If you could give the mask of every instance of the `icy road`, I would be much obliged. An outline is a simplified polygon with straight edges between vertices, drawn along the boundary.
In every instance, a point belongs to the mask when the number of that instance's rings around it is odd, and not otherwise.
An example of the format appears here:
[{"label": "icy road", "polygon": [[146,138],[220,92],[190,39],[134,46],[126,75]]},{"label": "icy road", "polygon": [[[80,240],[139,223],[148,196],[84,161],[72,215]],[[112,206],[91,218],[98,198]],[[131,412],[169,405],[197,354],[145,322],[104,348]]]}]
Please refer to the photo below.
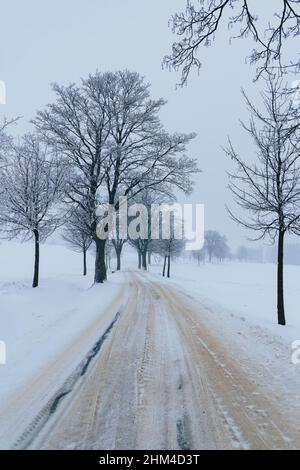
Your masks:
[{"label": "icy road", "polygon": [[53,449],[276,449],[300,447],[299,416],[282,409],[280,396],[253,379],[255,372],[251,375],[230,351],[230,347],[222,341],[222,335],[208,328],[201,318],[201,305],[186,295],[146,274],[129,272],[107,328],[86,357],[62,387],[24,430],[14,444],[14,448]]}]

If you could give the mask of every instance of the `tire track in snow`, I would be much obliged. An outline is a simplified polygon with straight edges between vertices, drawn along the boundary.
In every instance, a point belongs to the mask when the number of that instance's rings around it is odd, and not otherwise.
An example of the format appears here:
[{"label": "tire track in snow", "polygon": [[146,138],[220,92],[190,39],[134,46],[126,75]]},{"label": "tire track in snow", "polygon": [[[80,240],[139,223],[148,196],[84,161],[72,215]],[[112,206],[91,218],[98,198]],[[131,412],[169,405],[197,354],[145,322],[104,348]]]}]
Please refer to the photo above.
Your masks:
[{"label": "tire track in snow", "polygon": [[53,396],[41,410],[16,441],[12,448],[15,450],[19,450],[28,448],[35,438],[43,428],[51,417],[56,411],[63,399],[73,391],[77,383],[86,373],[91,363],[100,352],[104,342],[109,335],[112,329],[118,320],[121,312],[117,312],[114,318],[105,331],[70,376],[66,380]]},{"label": "tire track in snow", "polygon": [[33,448],[54,449],[201,449],[292,448],[297,446],[297,435],[292,420],[282,414],[279,406],[274,408],[272,397],[257,393],[257,386],[239,363],[238,357],[233,357],[221,337],[221,332],[211,331],[201,317],[201,305],[193,301],[166,284],[162,285],[146,274],[131,273],[128,277],[128,300],[122,311],[122,315],[100,354],[96,356],[94,366],[88,370],[66,403],[44,429],[42,434],[33,444]]}]

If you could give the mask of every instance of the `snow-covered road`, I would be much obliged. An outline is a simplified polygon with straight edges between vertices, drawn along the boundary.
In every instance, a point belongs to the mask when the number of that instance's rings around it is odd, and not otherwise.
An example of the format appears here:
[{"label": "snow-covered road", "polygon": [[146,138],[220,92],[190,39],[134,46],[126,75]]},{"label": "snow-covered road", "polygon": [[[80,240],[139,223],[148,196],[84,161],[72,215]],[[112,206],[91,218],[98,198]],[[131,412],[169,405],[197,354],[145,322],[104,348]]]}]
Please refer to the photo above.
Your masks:
[{"label": "snow-covered road", "polygon": [[20,429],[21,438],[17,443],[16,448],[26,447],[40,449],[233,449],[300,448],[299,420],[299,409],[288,408],[271,383],[260,376],[258,384],[251,364],[245,366],[222,339],[222,331],[212,331],[202,317],[201,305],[172,286],[162,284],[151,275],[131,272],[126,274],[124,288],[110,313],[112,322],[95,351],[95,357],[89,362],[84,361],[64,390],[54,396],[47,406],[25,430]]}]

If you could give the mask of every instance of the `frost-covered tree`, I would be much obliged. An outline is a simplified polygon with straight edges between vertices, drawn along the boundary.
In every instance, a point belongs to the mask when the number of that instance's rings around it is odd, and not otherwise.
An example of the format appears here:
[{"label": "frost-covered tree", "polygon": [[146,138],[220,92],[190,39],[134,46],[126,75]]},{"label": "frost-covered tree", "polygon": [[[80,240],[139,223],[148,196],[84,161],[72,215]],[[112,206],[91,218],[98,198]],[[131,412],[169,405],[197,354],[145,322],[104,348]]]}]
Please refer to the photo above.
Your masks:
[{"label": "frost-covered tree", "polygon": [[166,239],[161,239],[155,242],[152,247],[154,253],[158,253],[163,259],[163,269],[162,273],[163,277],[167,275],[168,279],[171,275],[171,260],[179,257],[182,253],[185,247],[185,242],[184,238],[180,239],[175,238],[173,233]]},{"label": "frost-covered tree", "polygon": [[[109,241],[114,250],[116,256],[117,264],[116,268],[118,271],[121,270],[121,257],[123,249],[128,240],[127,239],[121,232],[121,224],[124,221],[120,221],[120,214],[121,214],[120,210],[116,210],[116,223],[115,232],[113,235],[113,239],[112,237]],[[128,224],[128,219],[123,223],[127,222]],[[122,215],[123,217],[123,212]]]},{"label": "frost-covered tree", "polygon": [[192,253],[192,257],[196,260],[198,265],[200,265],[200,263],[205,263],[206,252],[204,247],[199,250],[194,250]]},{"label": "frost-covered tree", "polygon": [[220,261],[224,261],[225,259],[229,259],[231,255],[230,254],[230,248],[229,248],[226,236],[223,235],[215,248],[214,252],[214,256]]},{"label": "frost-covered tree", "polygon": [[87,273],[87,252],[92,242],[89,229],[90,223],[87,212],[83,210],[81,206],[76,206],[69,215],[65,223],[65,227],[63,233],[63,238],[69,245],[73,250],[82,253],[83,259],[83,275],[85,276]]},{"label": "frost-covered tree", "polygon": [[161,184],[153,188],[147,188],[137,194],[131,201],[135,204],[141,204],[146,210],[147,214],[144,222],[146,226],[146,230],[141,230],[141,236],[134,239],[130,238],[129,240],[131,245],[137,250],[139,263],[138,262],[139,268],[146,270],[147,268],[147,256],[152,249],[152,245],[155,243],[154,236],[154,232],[160,232],[161,220],[161,214],[158,214],[158,218],[152,217],[152,209],[155,205],[162,207],[163,204],[172,204],[175,200],[174,194],[172,192],[172,185],[165,184]]},{"label": "frost-covered tree", "polygon": [[165,276],[170,277],[171,269],[171,260],[175,259],[181,255],[185,247],[186,241],[184,235],[184,221],[177,217],[175,212],[169,213],[170,219],[169,218],[170,224],[168,230],[162,227],[163,229],[162,233],[159,239],[152,241],[151,248],[152,252],[157,254],[163,258],[163,270],[162,275]]},{"label": "frost-covered tree", "polygon": [[145,238],[139,238],[135,239],[130,239],[130,245],[134,247],[136,250],[138,257],[138,268],[141,269],[147,270],[147,252],[148,240]]},{"label": "frost-covered tree", "polygon": [[98,73],[89,76],[87,80],[83,80],[81,86],[72,85],[65,87],[54,85],[57,100],[44,111],[38,113],[35,124],[41,133],[67,156],[76,176],[69,188],[69,199],[78,204],[84,193],[89,195],[89,209],[93,209],[94,216],[91,225],[91,234],[96,245],[95,282],[102,282],[106,279],[105,248],[106,240],[99,239],[96,229],[97,225],[96,208],[100,202],[108,203],[118,209],[119,196],[133,197],[144,188],[153,188],[162,183],[175,185],[186,192],[192,189],[191,176],[196,172],[196,162],[185,155],[186,146],[195,134],[169,134],[163,129],[158,114],[165,102],[161,99],[153,101],[150,97],[149,84],[138,73],[126,71]]},{"label": "frost-covered tree", "polygon": [[[237,223],[257,233],[256,239],[270,237],[272,241],[277,242],[277,313],[279,325],[285,325],[283,277],[284,255],[284,242],[286,233],[300,234],[300,160],[299,131],[300,127],[299,110],[295,108],[289,94],[283,93],[282,82],[278,79],[270,76],[267,81],[267,89],[262,95],[264,107],[262,111],[255,107],[244,94],[251,117],[249,125],[241,124],[255,144],[255,154],[252,160],[248,160],[249,150],[243,155],[238,154],[231,143],[226,151],[236,167],[236,171],[231,173],[229,186],[237,207],[235,211],[229,210],[231,216]],[[247,218],[238,210],[241,209],[247,213]]]},{"label": "frost-covered tree", "polygon": [[7,120],[5,117],[2,122],[0,124],[0,168],[4,166],[5,165],[8,158],[9,158],[9,154],[12,149],[13,140],[11,136],[7,133],[7,131],[10,125],[16,123],[18,120],[18,118],[10,120]]},{"label": "frost-covered tree", "polygon": [[96,231],[97,223],[96,208],[100,201],[100,188],[104,177],[103,164],[108,152],[107,145],[110,130],[109,121],[105,106],[106,98],[106,87],[105,80],[101,78],[99,85],[99,94],[91,84],[91,80],[82,81],[81,87],[74,84],[64,87],[54,83],[53,90],[56,95],[56,100],[53,104],[49,104],[46,110],[39,112],[34,122],[37,128],[49,145],[59,149],[62,155],[68,160],[69,174],[67,192],[67,200],[91,215],[89,230],[96,247],[95,282],[100,281],[105,270],[105,257],[100,248],[102,241],[98,239]]},{"label": "frost-covered tree", "polygon": [[110,240],[108,240],[105,246],[105,261],[106,267],[107,269],[111,269],[111,261],[113,248],[112,241]]},{"label": "frost-covered tree", "polygon": [[172,30],[178,37],[178,41],[173,43],[171,54],[165,57],[164,64],[182,72],[181,85],[186,82],[192,67],[201,68],[201,62],[198,57],[199,49],[203,46],[210,46],[215,39],[224,22],[227,23],[233,37],[242,38],[252,38],[255,47],[250,54],[250,62],[257,65],[257,77],[265,71],[279,69],[281,73],[287,70],[299,71],[300,61],[297,57],[289,61],[286,52],[288,48],[289,41],[294,40],[300,35],[300,9],[299,0],[279,0],[268,3],[268,18],[261,14],[259,3],[265,3],[248,0],[187,0],[185,11],[174,14],[171,20]]},{"label": "frost-covered tree", "polygon": [[226,237],[222,236],[219,232],[213,230],[209,230],[205,232],[205,237],[204,248],[208,255],[209,261],[210,262],[212,262],[212,258],[215,257],[219,257],[219,254],[224,252],[228,250],[226,248],[227,244]]},{"label": "frost-covered tree", "polygon": [[117,237],[111,240],[111,241],[114,248],[117,260],[117,270],[120,270],[121,268],[121,257],[123,248],[127,240],[125,239],[120,239]]},{"label": "frost-covered tree", "polygon": [[7,236],[11,238],[20,236],[24,239],[34,239],[35,248],[34,263],[33,287],[37,287],[39,282],[39,263],[40,241],[45,240],[57,227],[61,221],[61,213],[59,209],[64,188],[64,167],[60,163],[56,155],[34,135],[28,133],[19,145],[14,147],[6,164],[1,170],[1,183],[2,191],[0,215],[0,220]]},{"label": "frost-covered tree", "polygon": [[[191,175],[197,171],[195,161],[184,155],[186,146],[195,134],[168,134],[164,129],[159,119],[158,112],[165,103],[162,99],[154,101],[150,98],[149,85],[138,73],[126,71],[108,74],[110,92],[107,107],[111,125],[109,158],[104,162],[105,172],[105,181],[108,202],[118,208],[118,196],[126,196],[130,202],[131,199],[137,200],[138,195],[146,190],[157,190],[162,184],[166,186],[175,186],[188,193],[192,188]],[[146,257],[148,241],[140,238],[138,243],[141,249],[142,267],[146,268]],[[99,79],[96,75],[94,82],[96,87]]]}]

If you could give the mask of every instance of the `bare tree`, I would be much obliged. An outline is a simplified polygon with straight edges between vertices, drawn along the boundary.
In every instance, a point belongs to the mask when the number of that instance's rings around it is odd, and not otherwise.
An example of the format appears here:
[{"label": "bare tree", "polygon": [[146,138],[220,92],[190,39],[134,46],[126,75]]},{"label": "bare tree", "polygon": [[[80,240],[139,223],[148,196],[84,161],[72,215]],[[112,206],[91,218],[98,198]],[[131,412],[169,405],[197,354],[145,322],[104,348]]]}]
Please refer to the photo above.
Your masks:
[{"label": "bare tree", "polygon": [[128,221],[127,212],[126,215],[127,221],[121,220],[121,213],[123,219],[123,213],[120,212],[120,207],[116,212],[116,221],[115,234],[114,232],[113,237],[110,241],[114,249],[117,261],[117,265],[116,267],[117,271],[121,270],[121,257],[123,249],[128,240],[121,231],[121,224],[127,225],[126,229],[127,227],[128,229]]},{"label": "bare tree", "polygon": [[39,282],[39,251],[40,241],[46,239],[57,227],[61,220],[61,215],[58,209],[58,205],[61,201],[64,179],[64,169],[59,163],[57,157],[45,147],[35,135],[27,134],[21,144],[14,148],[9,161],[1,171],[1,183],[4,190],[2,194],[0,218],[7,236],[11,238],[21,235],[25,239],[34,238],[35,246],[35,259],[34,264],[33,287],[37,287]]},{"label": "bare tree", "polygon": [[229,248],[226,236],[222,235],[215,231],[207,231],[205,234],[205,238],[204,251],[207,251],[209,258],[210,263],[213,256],[220,261],[225,261],[223,260],[230,257],[230,248]]},{"label": "bare tree", "polygon": [[198,265],[200,265],[200,263],[205,263],[206,252],[204,247],[199,250],[194,250],[192,253],[192,258],[194,258],[197,262]]},{"label": "bare tree", "polygon": [[90,221],[89,232],[96,245],[95,282],[100,281],[100,274],[106,271],[105,265],[104,242],[98,239],[96,231],[97,224],[96,209],[101,200],[100,189],[103,178],[103,163],[107,154],[107,143],[110,131],[109,120],[105,107],[106,95],[104,91],[106,86],[105,81],[99,78],[99,91],[97,95],[89,80],[83,81],[80,88],[73,84],[65,87],[54,84],[53,88],[57,98],[55,103],[48,105],[47,109],[38,113],[34,123],[39,131],[49,144],[58,148],[67,159],[69,166],[69,178],[67,192],[67,201],[80,207],[90,215]]},{"label": "bare tree", "polygon": [[256,46],[249,55],[251,63],[257,64],[257,78],[265,71],[276,68],[282,72],[287,69],[299,70],[300,63],[298,58],[286,64],[282,60],[284,50],[288,48],[288,39],[300,36],[300,13],[298,0],[281,0],[270,5],[269,20],[266,27],[266,18],[259,18],[259,9],[249,0],[200,0],[196,1],[188,0],[185,11],[173,15],[171,21],[173,32],[179,37],[178,41],[173,43],[172,53],[164,58],[165,65],[176,70],[182,69],[181,85],[186,82],[192,67],[201,68],[201,63],[197,56],[198,50],[201,46],[210,46],[223,22],[227,22],[230,30],[235,26],[239,29],[234,37],[243,38],[252,38]]},{"label": "bare tree", "polygon": [[[168,184],[159,184],[152,188],[147,188],[138,193],[131,201],[136,204],[141,204],[147,211],[146,221],[145,219],[146,231],[141,230],[142,235],[138,238],[129,240],[131,245],[135,247],[138,253],[139,268],[147,269],[147,256],[149,253],[154,242],[153,237],[154,231],[160,231],[160,225],[161,219],[159,213],[157,220],[151,217],[152,213],[151,210],[154,205],[161,207],[162,204],[169,204],[175,202],[175,197],[172,191],[172,185]],[[149,255],[148,260],[149,262]]]},{"label": "bare tree", "polygon": [[204,250],[208,253],[209,262],[212,262],[212,258],[214,257],[222,259],[228,254],[229,250],[227,244],[226,236],[222,236],[219,232],[211,230],[205,231],[205,237]]},{"label": "bare tree", "polygon": [[[150,100],[149,85],[136,72],[123,71],[112,74],[108,74],[110,86],[110,92],[107,107],[111,125],[110,152],[109,157],[105,163],[105,180],[108,201],[118,209],[118,196],[125,196],[130,200],[138,200],[139,194],[143,192],[143,196],[153,194],[152,189],[161,192],[161,186],[167,187],[174,186],[188,193],[192,188],[191,176],[197,171],[196,162],[184,155],[186,146],[196,134],[178,134],[170,135],[164,130],[158,116],[159,109],[166,103],[161,99],[156,101]],[[146,269],[147,263],[146,256],[150,241],[141,238],[135,241],[136,249],[140,250],[142,267]],[[97,75],[91,79],[97,88]],[[123,244],[119,241],[118,248]]]},{"label": "bare tree", "polygon": [[118,222],[118,216],[117,219],[117,227],[116,234],[114,238],[112,238],[111,242],[114,248],[117,260],[117,270],[120,270],[121,268],[121,259],[122,251],[124,246],[127,241],[128,240],[124,238],[120,238],[120,234]]},{"label": "bare tree", "polygon": [[230,259],[231,255],[226,236],[222,235],[220,241],[216,247],[214,253],[215,257],[221,262],[225,260],[226,259]]},{"label": "bare tree", "polygon": [[163,269],[162,274],[164,278],[165,274],[169,279],[171,275],[171,259],[175,259],[181,255],[185,247],[185,239],[178,239],[174,237],[174,233],[172,233],[169,238],[165,239],[161,239],[157,241],[153,245],[153,251],[159,254],[164,259],[163,265]]},{"label": "bare tree", "polygon": [[249,125],[241,124],[255,143],[257,157],[254,163],[250,163],[236,152],[230,142],[227,152],[237,167],[237,171],[230,174],[230,181],[229,186],[235,202],[239,208],[244,209],[250,214],[248,219],[229,210],[231,217],[237,222],[247,228],[257,232],[257,240],[269,236],[273,241],[277,240],[277,307],[278,323],[285,326],[283,278],[284,246],[284,239],[287,232],[299,234],[300,200],[299,134],[299,121],[295,116],[295,110],[289,95],[282,93],[282,82],[277,78],[269,77],[267,81],[267,89],[263,94],[264,112],[257,109],[244,94],[251,116]]},{"label": "bare tree", "polygon": [[59,148],[68,158],[74,169],[75,176],[69,187],[69,200],[80,205],[84,195],[89,194],[87,210],[94,214],[90,230],[96,245],[95,282],[102,282],[106,279],[105,248],[106,240],[98,238],[96,229],[97,225],[96,208],[100,202],[109,203],[117,209],[119,196],[133,197],[144,188],[153,187],[161,183],[172,184],[187,192],[192,189],[191,176],[196,170],[196,162],[184,155],[186,146],[195,134],[178,134],[170,135],[165,132],[159,120],[158,113],[165,101],[150,99],[149,84],[137,73],[126,71],[113,73],[97,73],[84,80],[81,87],[71,85],[66,88],[55,85],[54,90],[57,95],[56,103],[48,106],[47,110],[39,113],[35,121],[37,127],[49,141]]},{"label": "bare tree", "polygon": [[111,240],[108,240],[105,246],[105,260],[106,268],[110,270],[111,270],[111,265],[112,249],[113,245]]},{"label": "bare tree", "polygon": [[67,220],[65,224],[65,228],[63,234],[63,238],[70,246],[73,250],[82,253],[83,257],[83,275],[85,276],[87,273],[87,252],[90,247],[92,240],[89,229],[90,225],[90,222],[87,218],[87,211],[83,210],[82,206],[78,206],[73,209]]},{"label": "bare tree", "polygon": [[163,230],[162,235],[158,240],[154,240],[151,246],[152,252],[156,253],[162,257],[164,261],[163,264],[163,270],[162,274],[164,278],[165,274],[169,279],[171,271],[171,260],[175,259],[181,255],[185,247],[186,241],[184,237],[184,221],[177,217],[175,213],[171,211],[169,220],[170,224],[168,231]]},{"label": "bare tree", "polygon": [[147,254],[148,240],[145,238],[137,238],[135,239],[130,239],[129,241],[131,246],[132,246],[136,249],[138,256],[138,268],[141,269],[147,270]]},{"label": "bare tree", "polygon": [[9,159],[9,154],[12,149],[13,140],[12,138],[7,132],[8,127],[12,124],[15,124],[18,120],[19,118],[9,120],[5,118],[4,118],[2,122],[1,124],[0,122],[0,168],[4,166],[6,164],[8,157]]}]

